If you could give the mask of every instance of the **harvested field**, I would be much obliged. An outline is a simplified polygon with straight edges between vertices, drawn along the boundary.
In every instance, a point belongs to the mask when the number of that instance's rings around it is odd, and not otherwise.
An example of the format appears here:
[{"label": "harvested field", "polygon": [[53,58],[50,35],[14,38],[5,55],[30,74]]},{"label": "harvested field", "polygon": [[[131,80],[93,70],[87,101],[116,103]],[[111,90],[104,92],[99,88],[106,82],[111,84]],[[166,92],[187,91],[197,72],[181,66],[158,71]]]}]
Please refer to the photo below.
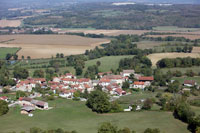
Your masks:
[{"label": "harvested field", "polygon": [[64,53],[64,55],[80,54],[85,52],[85,50],[90,49],[92,49],[99,45],[103,43],[108,43],[111,41],[107,39],[100,39],[86,38],[77,36],[65,35],[3,35],[1,36],[0,37],[0,47],[21,47],[22,49],[17,53],[20,58],[23,54],[25,57],[30,56],[34,59],[37,58],[49,58],[56,55],[56,53]]},{"label": "harvested field", "polygon": [[61,30],[63,29],[55,29],[57,28],[53,29],[53,31],[56,31],[62,33],[67,32],[74,33],[78,33],[82,32],[86,34],[102,34],[110,36],[117,36],[121,34],[135,34],[140,35],[147,32],[151,32],[148,30],[95,30],[79,29],[67,29]]},{"label": "harvested field", "polygon": [[0,27],[19,27],[21,24],[21,20],[0,20]]},{"label": "harvested field", "polygon": [[[147,35],[147,37],[154,37],[155,38],[160,37],[164,38],[169,36],[176,37],[183,37],[187,39],[195,40],[196,39],[200,39],[200,35],[196,34],[192,35],[193,34],[172,34],[168,35]],[[189,32],[188,31],[188,33],[189,33]]]},{"label": "harvested field", "polygon": [[192,53],[200,53],[200,47],[193,47]]},{"label": "harvested field", "polygon": [[155,66],[156,66],[157,61],[158,61],[164,58],[173,58],[182,57],[180,58],[187,57],[192,57],[196,58],[199,57],[200,59],[200,54],[198,53],[158,53],[154,54],[151,54],[147,56],[152,62],[152,65]]}]

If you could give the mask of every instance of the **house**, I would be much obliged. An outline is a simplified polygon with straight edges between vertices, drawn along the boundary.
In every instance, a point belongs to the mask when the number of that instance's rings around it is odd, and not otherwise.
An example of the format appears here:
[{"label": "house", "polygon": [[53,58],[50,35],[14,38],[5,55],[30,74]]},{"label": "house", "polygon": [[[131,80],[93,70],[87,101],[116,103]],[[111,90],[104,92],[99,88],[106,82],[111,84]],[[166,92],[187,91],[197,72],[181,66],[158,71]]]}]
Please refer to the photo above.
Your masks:
[{"label": "house", "polygon": [[113,73],[110,71],[108,72],[102,72],[98,73],[98,75],[101,79],[104,75],[111,75]]},{"label": "house", "polygon": [[22,107],[21,110],[21,114],[28,114],[35,110],[35,107],[33,106],[26,105]]},{"label": "house", "polygon": [[129,87],[131,88],[140,89],[144,89],[146,87],[145,82],[136,81]]},{"label": "house", "polygon": [[124,77],[130,77],[130,75],[135,73],[135,71],[133,70],[122,70],[124,71],[120,74]]},{"label": "house", "polygon": [[117,93],[114,93],[120,96],[125,95],[127,93],[120,88],[118,88],[114,91]]},{"label": "house", "polygon": [[108,86],[110,84],[111,80],[109,79],[100,79],[99,85],[104,86]]},{"label": "house", "polygon": [[2,96],[1,98],[0,96],[0,100],[2,100],[8,102],[8,97],[6,96]]},{"label": "house", "polygon": [[41,101],[37,100],[32,100],[31,103],[35,105],[35,107],[39,108],[40,109],[48,109],[48,103],[46,102]]},{"label": "house", "polygon": [[197,85],[196,81],[192,80],[185,80],[184,82],[184,86],[190,87],[194,87],[193,86]]},{"label": "house", "polygon": [[32,99],[33,98],[24,97],[20,97],[19,100],[19,104],[22,106],[32,106],[39,109],[48,109],[48,103],[46,102],[41,101]]},{"label": "house", "polygon": [[113,82],[116,82],[118,84],[122,85],[122,83],[126,81],[125,80],[121,75],[105,75],[105,77],[104,75],[102,79],[108,79]]}]

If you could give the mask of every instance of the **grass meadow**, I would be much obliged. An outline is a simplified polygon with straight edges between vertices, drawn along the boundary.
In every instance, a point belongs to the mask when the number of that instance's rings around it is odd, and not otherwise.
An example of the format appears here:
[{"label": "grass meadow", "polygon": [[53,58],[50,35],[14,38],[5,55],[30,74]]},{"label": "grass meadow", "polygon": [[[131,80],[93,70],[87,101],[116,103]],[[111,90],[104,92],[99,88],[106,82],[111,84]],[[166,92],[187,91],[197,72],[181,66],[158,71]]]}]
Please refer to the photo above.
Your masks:
[{"label": "grass meadow", "polygon": [[85,64],[85,70],[86,70],[88,66],[96,65],[96,62],[99,61],[101,62],[101,65],[99,67],[99,71],[102,72],[107,72],[111,70],[111,69],[115,70],[119,67],[119,63],[121,59],[127,58],[131,58],[135,56],[132,55],[127,55],[129,56],[107,56],[100,58],[92,60],[86,61]]},{"label": "grass meadow", "polygon": [[187,124],[184,123],[178,120],[173,117],[172,113],[168,112],[152,111],[130,112],[124,113],[100,114],[96,114],[86,107],[84,102],[74,101],[62,99],[56,99],[58,100],[48,102],[53,109],[46,111],[35,111],[33,117],[29,117],[26,115],[21,115],[19,107],[11,108],[8,114],[4,115],[5,116],[0,116],[0,127],[1,133],[4,133],[12,131],[17,131],[17,133],[21,131],[28,131],[32,127],[39,127],[45,129],[62,128],[70,131],[75,130],[81,133],[95,133],[102,122],[110,122],[120,127],[120,128],[127,127],[134,130],[138,133],[142,133],[146,128],[160,128],[161,132],[176,133],[190,133],[187,129]]},{"label": "grass meadow", "polygon": [[0,49],[0,59],[5,59],[5,58],[8,53],[13,54],[18,53],[16,52],[20,50],[20,48],[8,48],[4,47],[6,48],[2,47]]}]

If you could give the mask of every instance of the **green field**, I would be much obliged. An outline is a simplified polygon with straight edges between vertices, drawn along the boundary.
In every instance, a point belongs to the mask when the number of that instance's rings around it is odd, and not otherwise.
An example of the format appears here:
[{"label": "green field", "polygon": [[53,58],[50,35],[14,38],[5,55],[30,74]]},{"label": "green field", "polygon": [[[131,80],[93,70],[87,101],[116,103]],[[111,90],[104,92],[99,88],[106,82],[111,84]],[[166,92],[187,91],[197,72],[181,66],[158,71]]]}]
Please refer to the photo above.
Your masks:
[{"label": "green field", "polygon": [[178,31],[182,32],[193,31],[199,31],[200,29],[200,28],[182,28],[174,26],[156,26],[158,27],[153,27],[153,30],[160,31]]},{"label": "green field", "polygon": [[108,56],[97,59],[91,60],[85,62],[85,68],[87,68],[89,66],[96,65],[96,62],[99,61],[101,62],[101,65],[99,67],[99,71],[102,72],[107,72],[111,70],[111,69],[115,70],[119,67],[119,63],[121,59],[126,58],[132,58],[133,56],[134,55],[129,55],[127,56]]},{"label": "green field", "polygon": [[181,83],[184,83],[184,80],[193,80],[197,82],[197,84],[200,84],[200,77],[175,77],[171,79],[176,80],[177,80]]},{"label": "green field", "polygon": [[192,106],[191,107],[193,111],[194,111],[196,115],[200,115],[200,107]]},{"label": "green field", "polygon": [[165,73],[170,70],[171,72],[175,72],[177,70],[182,72],[183,74],[187,72],[187,70],[193,70],[193,72],[197,74],[200,73],[200,67],[196,66],[192,66],[194,67],[179,68],[178,67],[174,68],[163,68],[160,70],[164,73]]},{"label": "green field", "polygon": [[160,128],[161,132],[172,133],[190,133],[187,129],[187,124],[181,122],[173,117],[172,113],[168,112],[151,111],[133,112],[125,113],[103,114],[97,114],[88,109],[83,102],[78,102],[69,100],[61,99],[57,99],[57,100],[49,102],[50,106],[54,108],[47,111],[35,111],[33,117],[31,118],[26,115],[21,115],[19,111],[20,111],[19,107],[13,108],[10,109],[9,113],[5,115],[0,117],[0,127],[1,133],[9,132],[14,130],[18,132],[23,131],[28,131],[32,127],[39,127],[45,129],[62,128],[66,130],[75,130],[81,133],[93,133],[97,132],[97,129],[102,122],[111,122],[115,124],[121,128],[127,127],[133,130],[137,131],[137,133],[141,133],[147,128]]},{"label": "green field", "polygon": [[20,50],[20,48],[7,48],[1,47],[0,50],[0,59],[5,59],[5,58],[8,53],[13,54],[14,54]]}]

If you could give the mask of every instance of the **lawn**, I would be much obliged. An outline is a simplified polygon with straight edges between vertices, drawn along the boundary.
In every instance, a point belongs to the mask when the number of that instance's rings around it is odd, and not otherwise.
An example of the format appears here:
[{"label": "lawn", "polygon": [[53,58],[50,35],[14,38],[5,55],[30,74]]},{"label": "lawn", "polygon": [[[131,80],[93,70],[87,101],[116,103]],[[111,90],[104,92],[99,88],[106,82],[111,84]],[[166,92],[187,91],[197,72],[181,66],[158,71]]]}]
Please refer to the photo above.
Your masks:
[{"label": "lawn", "polygon": [[108,56],[97,59],[91,60],[85,62],[85,68],[87,68],[89,66],[96,65],[96,62],[99,61],[101,62],[101,65],[99,67],[99,71],[102,72],[106,72],[111,70],[111,69],[115,70],[119,67],[119,63],[121,59],[128,58],[132,58],[133,56],[134,55],[129,55],[127,56]]},{"label": "lawn", "polygon": [[171,79],[176,80],[177,80],[181,83],[184,83],[184,80],[193,80],[197,82],[197,84],[200,84],[200,77],[175,77]]},{"label": "lawn", "polygon": [[8,53],[13,54],[17,53],[20,49],[21,48],[11,48],[1,47],[0,50],[0,59],[5,59],[5,58]]},{"label": "lawn", "polygon": [[193,111],[194,111],[196,115],[200,115],[200,107],[192,106],[191,107]]},{"label": "lawn", "polygon": [[141,133],[147,128],[160,128],[161,132],[180,133],[190,133],[187,129],[187,124],[181,122],[173,117],[172,113],[166,112],[149,111],[135,112],[124,113],[104,114],[97,114],[88,109],[83,102],[79,102],[68,100],[61,99],[57,99],[57,100],[49,102],[50,106],[54,108],[47,111],[35,111],[33,117],[31,118],[26,115],[21,115],[19,112],[19,107],[14,108],[10,109],[9,113],[5,115],[0,117],[0,127],[1,133],[12,131],[14,130],[18,132],[23,131],[28,131],[32,127],[39,127],[45,129],[62,128],[66,130],[75,130],[81,133],[93,133],[97,132],[97,129],[102,122],[111,122],[121,128],[124,127],[128,127],[133,130],[137,131],[137,133]]}]

